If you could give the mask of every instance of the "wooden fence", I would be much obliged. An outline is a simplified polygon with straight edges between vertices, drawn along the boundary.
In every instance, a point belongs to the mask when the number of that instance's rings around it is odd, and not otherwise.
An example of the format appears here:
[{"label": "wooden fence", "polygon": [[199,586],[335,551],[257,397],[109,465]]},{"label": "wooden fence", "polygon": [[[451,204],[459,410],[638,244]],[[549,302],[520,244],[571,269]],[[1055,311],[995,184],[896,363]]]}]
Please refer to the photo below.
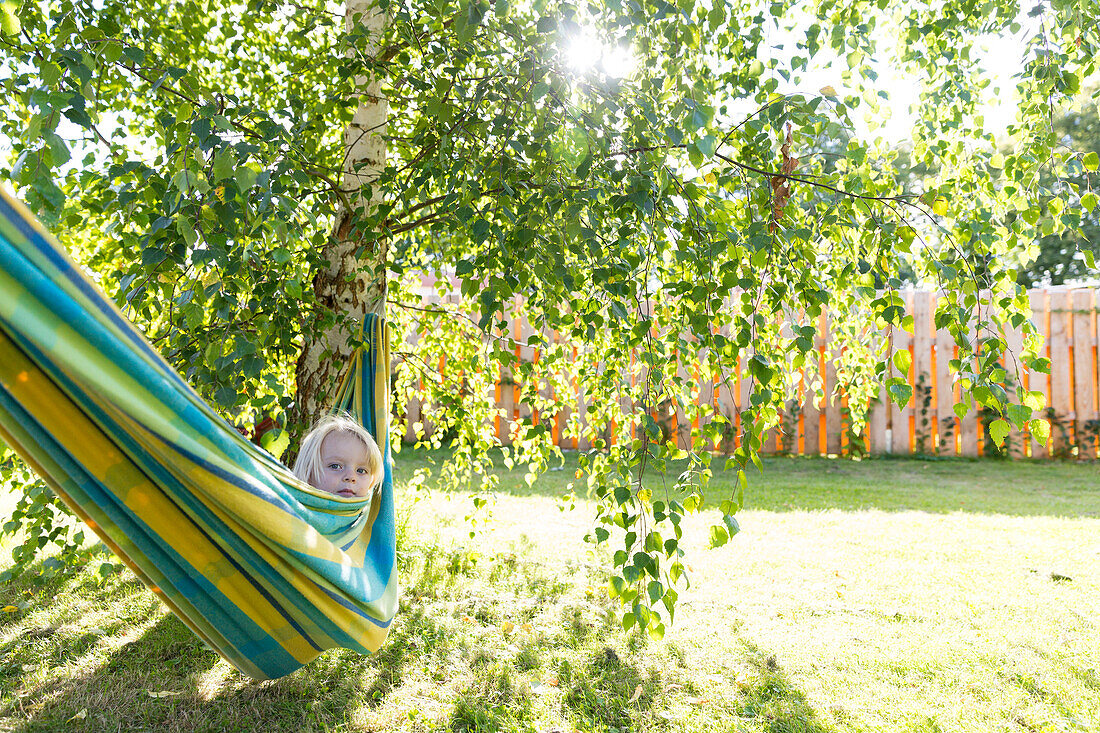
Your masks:
[{"label": "wooden fence", "polygon": [[[960,392],[948,369],[948,362],[958,354],[953,339],[946,331],[936,331],[933,320],[936,293],[924,291],[906,291],[901,294],[914,321],[913,334],[897,329],[886,335],[893,340],[893,349],[908,349],[912,362],[906,377],[914,392],[908,404],[901,408],[882,397],[871,404],[865,428],[857,434],[849,423],[844,396],[816,403],[802,399],[808,391],[805,384],[795,385],[799,399],[792,400],[782,424],[765,435],[764,452],[798,455],[852,454],[866,451],[873,454],[935,454],[943,456],[980,456],[991,452],[980,417],[973,409],[960,421],[952,410]],[[1055,288],[1029,291],[1034,323],[1045,338],[1042,354],[1050,359],[1050,374],[1026,370],[1021,376],[1025,388],[1045,394],[1047,409],[1041,416],[1051,418],[1051,431],[1047,443],[1040,443],[1025,431],[1011,431],[1003,450],[1013,457],[1096,459],[1100,432],[1098,341],[1099,289]],[[493,397],[498,413],[493,427],[503,443],[508,444],[510,423],[532,413],[529,408],[519,402],[519,388],[506,379],[497,382]],[[735,417],[747,399],[748,383],[735,373],[725,386],[701,389],[699,399],[709,401],[715,411]],[[585,440],[565,436],[561,427],[571,411],[567,409],[553,418],[553,438],[563,449],[589,449]],[[682,413],[666,415],[666,422],[682,447],[689,447],[692,426]],[[825,395],[836,394],[837,376],[833,364],[822,357],[819,367]],[[415,400],[406,407],[407,441],[415,440],[412,425],[421,420],[420,405]],[[818,326],[817,353],[823,354],[829,341],[829,320],[823,315]],[[1020,331],[1008,335],[1010,354],[1023,351]],[[532,329],[528,324],[513,323],[515,339],[523,341]],[[584,403],[575,408],[583,413]]]}]

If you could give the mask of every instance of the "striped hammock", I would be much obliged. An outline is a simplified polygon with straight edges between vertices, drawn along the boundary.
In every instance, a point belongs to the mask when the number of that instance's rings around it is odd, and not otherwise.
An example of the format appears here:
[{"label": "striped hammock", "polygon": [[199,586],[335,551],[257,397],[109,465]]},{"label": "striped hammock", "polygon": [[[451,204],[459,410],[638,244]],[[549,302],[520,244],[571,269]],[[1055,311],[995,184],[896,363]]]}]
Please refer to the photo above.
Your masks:
[{"label": "striped hammock", "polygon": [[352,357],[335,405],[357,417],[377,439],[384,455],[385,479],[373,501],[342,498],[310,488],[267,453],[250,443],[203,402],[87,277],[22,205],[0,189],[0,437],[22,456],[59,496],[196,634],[240,671],[260,680],[290,674],[328,648],[345,647],[368,655],[383,643],[397,606],[394,509],[388,436],[389,336],[383,320],[369,316],[363,325],[364,348]]}]

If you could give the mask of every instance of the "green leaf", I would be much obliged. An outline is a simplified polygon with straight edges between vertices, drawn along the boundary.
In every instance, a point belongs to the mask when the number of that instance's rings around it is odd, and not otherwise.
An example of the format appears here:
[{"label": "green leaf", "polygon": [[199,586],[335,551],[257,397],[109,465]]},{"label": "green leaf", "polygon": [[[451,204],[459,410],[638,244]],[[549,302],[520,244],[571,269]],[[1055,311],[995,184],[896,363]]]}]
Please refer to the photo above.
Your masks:
[{"label": "green leaf", "polygon": [[910,351],[907,349],[902,349],[894,352],[892,361],[896,369],[903,375],[907,375],[912,361]]},{"label": "green leaf", "polygon": [[248,165],[244,165],[237,168],[233,174],[239,190],[243,192],[247,191],[256,183],[258,174]]},{"label": "green leaf", "polygon": [[103,58],[106,63],[112,64],[120,59],[123,54],[123,48],[121,44],[115,41],[110,41],[103,47]]},{"label": "green leaf", "polygon": [[21,24],[17,15],[18,5],[15,1],[5,0],[0,5],[0,34],[7,36],[17,36],[21,30]]},{"label": "green leaf", "polygon": [[1097,171],[1100,166],[1100,156],[1096,151],[1091,151],[1082,157],[1082,164],[1087,171]]},{"label": "green leaf", "polygon": [[1097,194],[1091,191],[1088,191],[1081,196],[1081,205],[1083,209],[1090,212],[1095,209],[1100,199]]},{"label": "green leaf", "polygon": [[236,170],[234,157],[228,148],[223,148],[215,157],[212,166],[212,181],[218,182],[235,175]]},{"label": "green leaf", "polygon": [[739,524],[734,516],[728,515],[723,515],[723,521],[729,536],[731,538],[740,532]]},{"label": "green leaf", "polygon": [[193,247],[197,242],[199,237],[194,227],[186,216],[179,216],[176,220],[176,229],[189,247]]},{"label": "green leaf", "polygon": [[1010,431],[1009,423],[1003,419],[996,419],[989,424],[989,431],[990,437],[997,447],[1002,447],[1005,439],[1008,435]]},{"label": "green leaf", "polygon": [[710,527],[710,547],[715,548],[723,546],[729,541],[730,537],[729,533],[724,526],[714,525]]},{"label": "green leaf", "polygon": [[210,190],[210,186],[200,174],[185,169],[178,172],[172,179],[174,185],[182,194],[187,195],[194,193],[203,194]]},{"label": "green leaf", "polygon": [[887,386],[887,391],[891,400],[900,407],[907,405],[913,394],[913,389],[910,385],[903,383],[899,380],[892,383]]},{"label": "green leaf", "polygon": [[712,135],[708,134],[703,137],[696,143],[699,150],[705,157],[710,158],[715,154],[717,146],[717,139]]},{"label": "green leaf", "polygon": [[1046,445],[1049,439],[1050,426],[1048,421],[1044,419],[1033,419],[1028,422],[1028,428],[1033,440],[1042,445]]},{"label": "green leaf", "polygon": [[1045,396],[1043,392],[1035,390],[1037,391],[1027,391],[1022,394],[1021,400],[1024,405],[1034,411],[1037,411],[1042,409],[1045,403]]},{"label": "green leaf", "polygon": [[290,442],[290,435],[287,431],[277,428],[267,431],[261,435],[260,441],[263,448],[277,458],[281,456],[289,446]]},{"label": "green leaf", "polygon": [[948,213],[948,202],[946,198],[942,197],[937,197],[932,204],[932,209],[935,214],[939,216],[946,216]]},{"label": "green leaf", "polygon": [[614,598],[621,597],[624,593],[626,589],[626,581],[621,577],[613,577],[610,582],[608,588],[608,593],[610,598]]},{"label": "green leaf", "polygon": [[771,367],[763,356],[757,354],[752,356],[748,361],[749,370],[753,377],[762,385],[766,385],[771,381],[775,374],[775,370]]},{"label": "green leaf", "polygon": [[1022,429],[1032,414],[1032,410],[1028,407],[1020,405],[1009,405],[1006,410],[1008,416],[1011,421],[1018,429]]}]

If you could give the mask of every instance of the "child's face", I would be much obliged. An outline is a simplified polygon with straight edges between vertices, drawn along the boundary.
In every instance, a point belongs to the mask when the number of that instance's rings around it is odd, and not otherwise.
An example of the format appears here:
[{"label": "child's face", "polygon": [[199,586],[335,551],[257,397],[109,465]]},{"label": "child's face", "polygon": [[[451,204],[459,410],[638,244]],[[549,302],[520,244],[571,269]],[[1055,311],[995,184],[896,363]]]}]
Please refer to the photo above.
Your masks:
[{"label": "child's face", "polygon": [[337,431],[328,434],[323,440],[321,446],[321,454],[322,464],[321,475],[316,488],[329,493],[348,498],[361,498],[367,496],[373,488],[374,478],[369,469],[367,448],[358,437],[349,433]]}]

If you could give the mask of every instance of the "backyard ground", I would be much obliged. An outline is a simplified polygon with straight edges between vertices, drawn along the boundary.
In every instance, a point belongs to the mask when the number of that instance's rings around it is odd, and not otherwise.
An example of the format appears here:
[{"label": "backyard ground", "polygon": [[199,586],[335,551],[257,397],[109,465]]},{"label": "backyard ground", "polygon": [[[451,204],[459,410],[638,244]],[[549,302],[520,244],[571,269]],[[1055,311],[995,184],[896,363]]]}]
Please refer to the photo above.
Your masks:
[{"label": "backyard ground", "polygon": [[[388,642],[374,658],[333,651],[282,681],[252,683],[206,649],[128,573],[102,581],[91,573],[42,585],[24,582],[0,589],[0,638],[0,731],[276,730],[535,731],[839,731],[1100,731],[1100,468],[1095,464],[964,461],[775,459],[751,482],[739,535],[718,550],[705,545],[708,511],[691,518],[685,535],[692,586],[682,594],[675,623],[662,642],[622,632],[605,590],[604,555],[582,541],[592,510],[582,495],[571,510],[560,499],[577,465],[569,456],[562,470],[549,472],[528,488],[520,471],[501,470],[501,490],[491,503],[492,521],[469,538],[470,498],[466,494],[400,492],[403,605]],[[398,456],[398,484],[435,457],[407,451]]]}]

